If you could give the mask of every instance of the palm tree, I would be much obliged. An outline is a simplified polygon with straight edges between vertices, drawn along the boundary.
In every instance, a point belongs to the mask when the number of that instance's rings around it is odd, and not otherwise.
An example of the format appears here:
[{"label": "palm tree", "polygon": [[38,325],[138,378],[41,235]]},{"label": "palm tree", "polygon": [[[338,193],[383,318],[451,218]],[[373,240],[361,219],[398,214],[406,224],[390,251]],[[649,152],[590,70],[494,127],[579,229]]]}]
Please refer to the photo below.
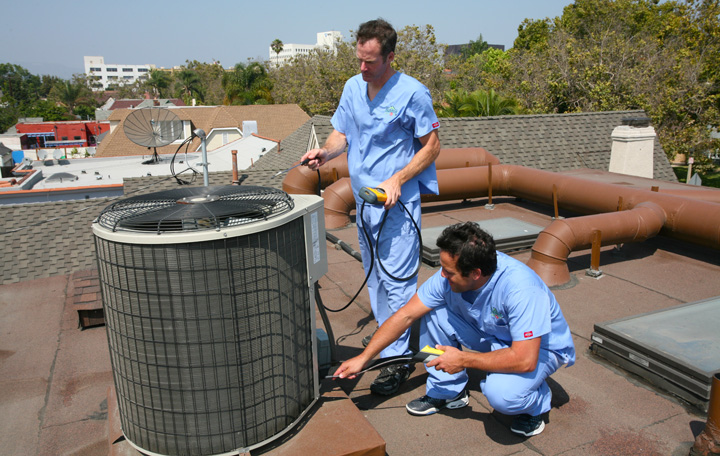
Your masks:
[{"label": "palm tree", "polygon": [[81,105],[88,105],[92,103],[92,94],[90,90],[83,79],[77,79],[71,80],[61,80],[54,85],[50,92],[50,98],[58,102],[67,108],[68,112],[73,115],[77,107]]},{"label": "palm tree", "polygon": [[482,90],[478,90],[468,94],[467,101],[459,109],[461,113],[466,116],[476,117],[483,116],[493,116],[517,114],[518,110],[518,104],[516,100],[511,98],[506,98],[496,93],[493,88],[486,91]]},{"label": "palm tree", "polygon": [[179,88],[185,102],[189,104],[190,101],[194,94],[201,102],[203,98],[203,96],[200,79],[196,71],[188,69],[182,69],[176,76],[176,80],[180,86]]},{"label": "palm tree", "polygon": [[165,91],[170,85],[170,79],[168,75],[164,71],[156,70],[151,70],[148,78],[145,84],[157,97],[161,98],[165,95]]},{"label": "palm tree", "polygon": [[224,104],[240,105],[255,104],[264,104],[272,102],[270,93],[271,83],[264,66],[258,62],[252,62],[246,66],[241,63],[236,64],[233,71],[224,74],[222,80],[222,86],[225,91],[225,97]]},{"label": "palm tree", "polygon": [[468,102],[468,92],[463,89],[459,89],[455,90],[447,91],[444,94],[444,100],[436,108],[437,115],[440,117],[461,117],[463,114],[460,109],[464,105]]},{"label": "palm tree", "polygon": [[277,57],[276,64],[279,68],[279,53],[282,52],[283,48],[283,42],[279,39],[275,39],[271,44],[271,49],[275,52]]}]

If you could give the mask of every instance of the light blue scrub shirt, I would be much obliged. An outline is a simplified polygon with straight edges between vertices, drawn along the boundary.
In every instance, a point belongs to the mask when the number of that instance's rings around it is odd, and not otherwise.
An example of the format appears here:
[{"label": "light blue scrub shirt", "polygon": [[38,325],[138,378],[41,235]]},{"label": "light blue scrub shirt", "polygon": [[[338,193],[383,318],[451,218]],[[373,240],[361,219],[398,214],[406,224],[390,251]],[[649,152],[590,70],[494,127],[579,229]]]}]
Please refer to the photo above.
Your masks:
[{"label": "light blue scrub shirt", "polygon": [[[423,137],[440,126],[433,108],[431,96],[428,89],[415,79],[397,71],[385,84],[372,101],[367,94],[367,83],[358,74],[347,81],[338,107],[331,120],[334,129],[345,135],[348,143],[348,163],[355,199],[360,201],[358,194],[361,187],[376,187],[384,181],[406,166],[422,146],[418,138]],[[405,202],[417,199],[421,193],[439,193],[434,162],[416,177],[403,185],[401,200]]]},{"label": "light blue scrub shirt", "polygon": [[449,311],[459,316],[475,329],[505,346],[510,346],[514,340],[524,340],[541,337],[541,349],[549,350],[558,356],[561,363],[569,366],[575,363],[575,350],[570,329],[553,294],[535,272],[521,262],[498,251],[497,255],[498,267],[487,283],[480,288],[472,304],[465,300],[463,294],[452,292],[447,280],[441,276],[440,270],[418,288],[418,296],[423,304],[432,309],[446,304]]}]

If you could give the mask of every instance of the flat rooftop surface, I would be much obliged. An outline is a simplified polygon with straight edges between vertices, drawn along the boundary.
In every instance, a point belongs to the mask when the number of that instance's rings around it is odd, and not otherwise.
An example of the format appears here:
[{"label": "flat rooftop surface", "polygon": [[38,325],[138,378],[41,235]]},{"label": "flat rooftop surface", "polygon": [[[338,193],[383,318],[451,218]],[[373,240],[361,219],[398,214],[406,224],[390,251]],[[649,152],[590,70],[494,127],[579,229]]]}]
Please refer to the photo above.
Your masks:
[{"label": "flat rooftop surface", "polygon": [[[602,276],[596,279],[585,274],[590,265],[590,251],[573,252],[569,260],[572,282],[554,291],[572,331],[577,353],[577,365],[557,371],[549,381],[554,397],[546,431],[532,438],[519,438],[508,430],[510,418],[493,411],[479,389],[482,372],[471,371],[469,387],[470,406],[425,417],[410,416],[404,404],[424,394],[425,370],[420,364],[396,396],[382,397],[371,394],[368,387],[376,375],[373,371],[353,380],[335,381],[386,443],[387,455],[397,456],[425,454],[470,455],[687,455],[696,436],[703,430],[707,418],[697,409],[590,353],[591,335],[596,324],[720,296],[720,255],[718,251],[659,236],[642,243],[603,247],[600,262]],[[107,392],[113,381],[104,326],[79,330],[77,306],[99,299],[94,270],[0,286],[0,417],[0,440],[5,454],[72,455],[108,455]],[[550,207],[498,197],[494,210],[485,209],[486,200],[423,205],[423,227],[440,227],[458,222],[510,217],[544,227],[552,222]],[[359,261],[328,243],[329,272],[319,280],[323,304],[334,310],[344,306],[355,293],[365,278]],[[362,338],[375,330],[367,294],[363,290],[356,302],[343,312],[329,314],[338,360],[346,359],[360,352]],[[357,249],[357,228],[350,226],[329,232]],[[423,264],[420,274],[421,283],[437,269]],[[525,263],[530,255],[528,249],[512,254]],[[317,326],[324,327],[318,315]],[[324,445],[320,436],[317,447]]]}]

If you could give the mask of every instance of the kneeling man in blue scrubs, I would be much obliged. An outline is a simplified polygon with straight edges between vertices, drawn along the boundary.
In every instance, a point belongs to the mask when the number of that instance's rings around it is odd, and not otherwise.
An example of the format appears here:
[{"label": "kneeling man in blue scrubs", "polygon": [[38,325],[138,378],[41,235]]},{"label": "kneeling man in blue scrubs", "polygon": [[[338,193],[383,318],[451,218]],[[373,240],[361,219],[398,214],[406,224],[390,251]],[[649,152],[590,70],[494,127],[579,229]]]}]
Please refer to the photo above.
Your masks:
[{"label": "kneeling man in blue scrubs", "polygon": [[[480,386],[490,405],[499,412],[513,416],[511,431],[528,437],[541,433],[545,426],[544,416],[551,408],[551,394],[546,379],[562,365],[571,366],[575,361],[575,351],[571,333],[556,299],[544,282],[526,265],[496,250],[493,238],[476,224],[469,222],[454,225],[445,229],[437,241],[440,252],[441,269],[423,284],[415,295],[380,327],[361,354],[343,363],[334,374],[341,378],[353,378],[385,347],[390,344],[417,320],[421,320],[420,345],[434,347],[445,352],[427,364],[428,376],[425,395],[407,404],[408,413],[419,416],[432,414],[444,408],[452,409],[466,406],[468,402],[466,368],[479,369],[488,373]],[[474,351],[463,351],[460,347],[466,347]]]}]

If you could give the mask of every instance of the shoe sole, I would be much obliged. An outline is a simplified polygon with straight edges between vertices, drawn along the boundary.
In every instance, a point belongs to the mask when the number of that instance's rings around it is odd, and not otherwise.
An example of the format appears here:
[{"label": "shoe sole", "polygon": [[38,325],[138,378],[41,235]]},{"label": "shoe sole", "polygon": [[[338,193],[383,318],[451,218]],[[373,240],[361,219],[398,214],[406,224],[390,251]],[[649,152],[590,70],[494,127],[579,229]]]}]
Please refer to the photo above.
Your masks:
[{"label": "shoe sole", "polygon": [[511,428],[510,430],[514,433],[528,437],[530,437],[542,433],[545,427],[545,425],[544,421],[542,421],[540,426],[536,429],[528,433],[524,432],[523,431]]},{"label": "shoe sole", "polygon": [[411,415],[418,416],[425,416],[433,414],[438,412],[443,409],[457,409],[465,407],[469,404],[469,398],[466,396],[460,399],[459,399],[447,404],[442,407],[438,408],[434,407],[421,412],[410,409],[408,405],[406,405],[406,409]]}]

